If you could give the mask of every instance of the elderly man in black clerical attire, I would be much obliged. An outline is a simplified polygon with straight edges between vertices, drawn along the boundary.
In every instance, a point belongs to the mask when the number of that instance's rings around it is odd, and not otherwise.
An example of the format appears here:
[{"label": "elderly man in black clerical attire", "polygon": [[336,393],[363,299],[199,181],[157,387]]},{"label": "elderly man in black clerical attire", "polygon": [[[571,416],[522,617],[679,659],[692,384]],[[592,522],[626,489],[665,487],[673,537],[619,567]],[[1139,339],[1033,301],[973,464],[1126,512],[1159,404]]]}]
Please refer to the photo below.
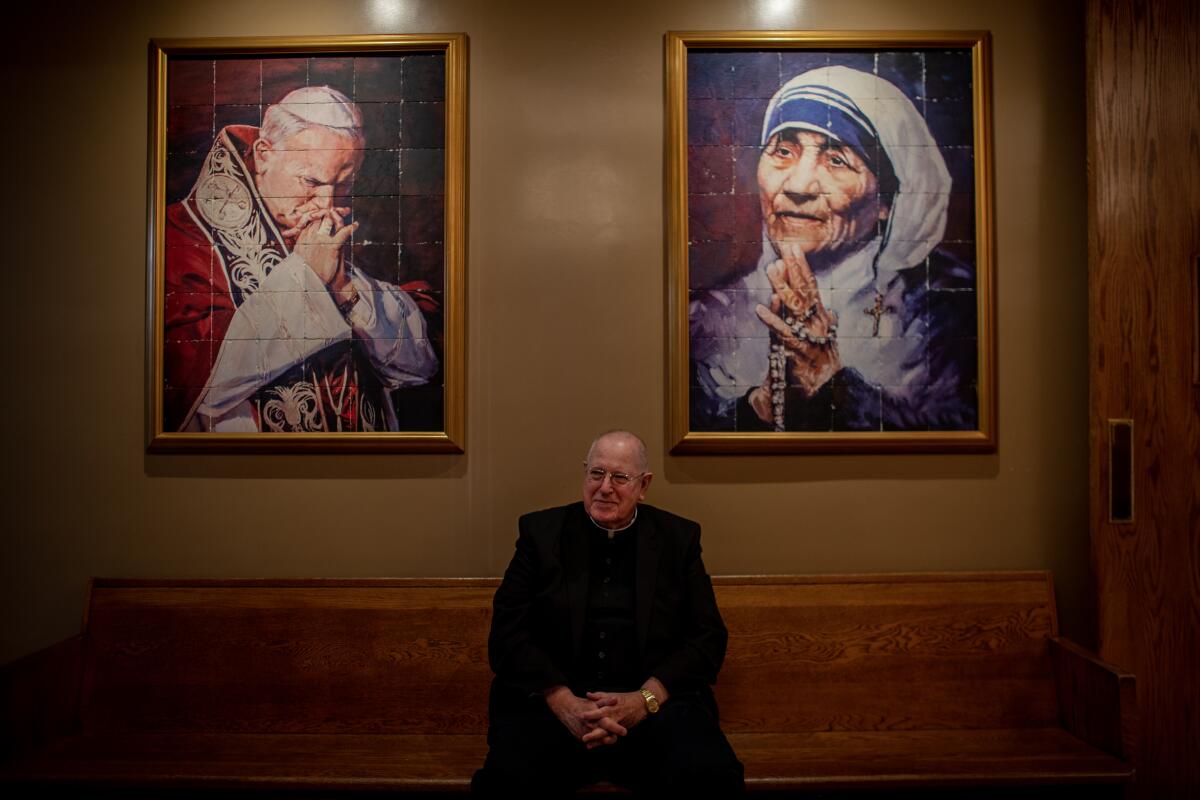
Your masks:
[{"label": "elderly man in black clerical attire", "polygon": [[743,768],[720,729],[711,687],[724,658],[727,636],[701,556],[700,527],[696,523],[642,503],[652,478],[643,441],[628,431],[610,431],[593,441],[585,465],[581,502],[521,516],[516,551],[495,597],[488,658],[496,675],[490,695],[489,754],[472,782],[475,793],[499,796],[561,796],[590,783],[605,779],[651,797],[694,792],[700,797],[729,797],[743,792]]}]

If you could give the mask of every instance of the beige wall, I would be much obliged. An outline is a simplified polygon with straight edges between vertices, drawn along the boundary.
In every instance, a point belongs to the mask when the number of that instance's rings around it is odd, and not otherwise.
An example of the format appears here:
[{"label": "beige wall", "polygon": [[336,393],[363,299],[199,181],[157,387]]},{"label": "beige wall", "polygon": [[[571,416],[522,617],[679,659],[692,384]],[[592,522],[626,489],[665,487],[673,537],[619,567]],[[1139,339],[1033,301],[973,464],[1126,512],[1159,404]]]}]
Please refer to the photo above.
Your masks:
[{"label": "beige wall", "polygon": [[[11,26],[6,60],[5,219],[9,245],[4,286],[6,455],[0,663],[77,631],[87,576],[439,576],[499,574],[509,559],[518,513],[575,498],[582,452],[597,429],[623,425],[646,433],[657,475],[649,499],[704,523],[706,561],[714,573],[757,573],[1052,568],[1067,629],[1081,635],[1087,629],[1085,208],[1082,12],[1074,3],[862,0],[735,0],[595,3],[380,0],[373,2],[206,2],[83,4],[77,13],[53,3]],[[665,30],[739,28],[990,29],[994,36],[1000,446],[995,456],[665,457],[663,450],[662,48]],[[463,456],[147,456],[143,450],[147,39],[154,37],[345,34],[389,31],[464,31],[470,36],[469,339],[468,450]]]}]

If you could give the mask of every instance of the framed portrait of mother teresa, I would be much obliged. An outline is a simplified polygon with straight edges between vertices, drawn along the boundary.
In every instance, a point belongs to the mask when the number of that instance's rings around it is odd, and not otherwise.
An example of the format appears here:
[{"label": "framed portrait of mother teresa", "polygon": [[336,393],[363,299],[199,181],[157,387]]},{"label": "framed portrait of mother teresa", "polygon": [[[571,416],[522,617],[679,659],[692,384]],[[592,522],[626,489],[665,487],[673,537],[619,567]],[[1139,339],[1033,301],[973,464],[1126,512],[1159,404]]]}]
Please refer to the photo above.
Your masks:
[{"label": "framed portrait of mother teresa", "polygon": [[989,40],[987,33],[707,32],[666,35],[667,104],[666,181],[668,438],[674,452],[897,452],[993,450],[996,440],[993,311]]},{"label": "framed portrait of mother teresa", "polygon": [[411,35],[151,41],[150,48],[150,133],[148,391],[148,437],[150,450],[379,451],[461,451],[464,439],[466,110],[466,36]]}]

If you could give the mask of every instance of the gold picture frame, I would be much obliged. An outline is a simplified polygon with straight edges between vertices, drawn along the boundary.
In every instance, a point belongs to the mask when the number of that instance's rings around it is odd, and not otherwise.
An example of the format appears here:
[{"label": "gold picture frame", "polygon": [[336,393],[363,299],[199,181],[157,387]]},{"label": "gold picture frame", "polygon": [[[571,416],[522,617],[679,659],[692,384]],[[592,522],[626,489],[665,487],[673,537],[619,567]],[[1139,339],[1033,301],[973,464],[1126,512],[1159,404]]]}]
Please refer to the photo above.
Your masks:
[{"label": "gold picture frame", "polygon": [[147,448],[154,452],[462,452],[465,440],[467,103],[467,38],[465,33],[151,40],[150,44],[147,367]]},{"label": "gold picture frame", "polygon": [[983,32],[722,31],[667,33],[665,44],[666,100],[665,144],[667,440],[673,453],[988,452],[997,442],[993,247],[990,34]]}]

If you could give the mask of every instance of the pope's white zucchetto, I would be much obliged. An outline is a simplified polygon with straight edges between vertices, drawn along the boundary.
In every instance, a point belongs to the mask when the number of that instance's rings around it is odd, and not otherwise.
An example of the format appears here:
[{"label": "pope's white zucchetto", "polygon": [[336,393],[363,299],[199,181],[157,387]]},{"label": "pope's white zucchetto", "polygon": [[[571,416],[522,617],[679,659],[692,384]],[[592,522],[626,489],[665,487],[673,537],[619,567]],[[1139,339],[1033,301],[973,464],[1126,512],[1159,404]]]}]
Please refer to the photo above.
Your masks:
[{"label": "pope's white zucchetto", "polygon": [[362,115],[356,104],[340,91],[328,86],[313,86],[295,89],[267,109],[263,119],[262,134],[267,140],[276,144],[299,131],[312,126],[319,126],[339,132],[358,140],[362,137]]}]

